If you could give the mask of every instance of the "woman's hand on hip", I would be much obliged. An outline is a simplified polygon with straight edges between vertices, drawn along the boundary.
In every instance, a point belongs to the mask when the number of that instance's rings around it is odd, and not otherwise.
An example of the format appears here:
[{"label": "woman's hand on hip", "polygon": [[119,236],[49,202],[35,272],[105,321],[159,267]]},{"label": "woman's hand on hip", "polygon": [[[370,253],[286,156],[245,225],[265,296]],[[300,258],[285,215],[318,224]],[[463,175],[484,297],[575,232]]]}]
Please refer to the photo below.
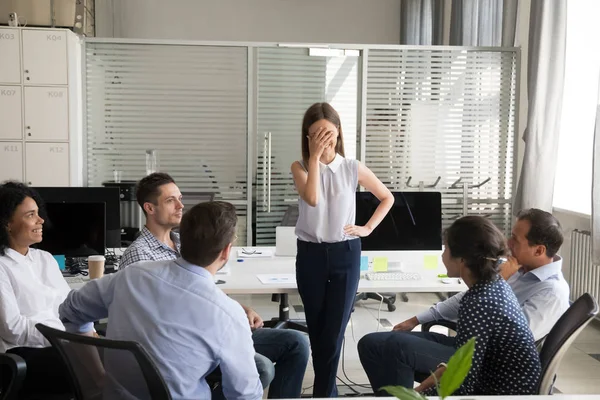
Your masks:
[{"label": "woman's hand on hip", "polygon": [[346,225],[344,228],[344,234],[352,236],[363,237],[365,237],[371,234],[372,230],[372,229],[366,226],[350,225]]}]

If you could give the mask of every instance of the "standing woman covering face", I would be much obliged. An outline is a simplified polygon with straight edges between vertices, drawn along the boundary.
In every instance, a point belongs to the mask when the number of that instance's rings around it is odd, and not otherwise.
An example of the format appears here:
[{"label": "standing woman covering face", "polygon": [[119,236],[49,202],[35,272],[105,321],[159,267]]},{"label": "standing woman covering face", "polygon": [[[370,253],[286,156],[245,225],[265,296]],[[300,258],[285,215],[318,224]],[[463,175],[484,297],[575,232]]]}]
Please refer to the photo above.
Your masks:
[{"label": "standing woman covering face", "polygon": [[[394,199],[391,193],[369,169],[358,161],[344,158],[343,136],[339,115],[329,103],[316,103],[306,111],[302,126],[302,160],[293,163],[291,169],[296,188],[299,194],[299,216],[296,227],[296,234],[298,238],[296,269],[297,286],[304,305],[312,352],[315,377],[313,397],[337,397],[336,376],[342,343],[356,293],[360,274],[361,237],[368,236],[382,220],[393,205]],[[366,226],[355,226],[355,192],[359,184],[375,195],[381,202]]]}]

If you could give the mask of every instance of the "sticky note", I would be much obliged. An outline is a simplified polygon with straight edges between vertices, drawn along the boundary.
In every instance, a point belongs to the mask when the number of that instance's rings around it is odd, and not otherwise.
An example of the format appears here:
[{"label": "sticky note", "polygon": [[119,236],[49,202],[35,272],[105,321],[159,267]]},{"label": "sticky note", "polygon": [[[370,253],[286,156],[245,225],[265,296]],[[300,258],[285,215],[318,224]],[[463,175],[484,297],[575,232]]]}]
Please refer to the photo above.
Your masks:
[{"label": "sticky note", "polygon": [[374,272],[386,272],[388,269],[388,258],[386,257],[374,257],[373,260],[373,268]]},{"label": "sticky note", "polygon": [[425,255],[424,258],[424,269],[429,270],[436,270],[438,267],[438,256],[436,255]]},{"label": "sticky note", "polygon": [[360,261],[360,271],[368,271],[368,256],[361,256]]},{"label": "sticky note", "polygon": [[60,270],[63,271],[66,269],[66,259],[64,255],[56,255],[52,256],[54,257],[58,264]]}]

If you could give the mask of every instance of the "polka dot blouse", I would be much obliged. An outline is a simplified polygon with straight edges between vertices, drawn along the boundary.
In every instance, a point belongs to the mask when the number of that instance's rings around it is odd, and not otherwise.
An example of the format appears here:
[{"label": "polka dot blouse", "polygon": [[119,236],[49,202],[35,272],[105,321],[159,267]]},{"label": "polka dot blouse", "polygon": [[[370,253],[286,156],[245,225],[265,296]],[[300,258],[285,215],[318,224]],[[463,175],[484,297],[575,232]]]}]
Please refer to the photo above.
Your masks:
[{"label": "polka dot blouse", "polygon": [[457,349],[466,343],[471,337],[476,337],[476,347],[472,362],[472,367],[466,379],[455,395],[521,395],[536,394],[537,385],[541,375],[541,367],[533,336],[518,302],[511,289],[503,279],[496,279],[491,282],[477,284],[470,288],[461,301],[457,326]]}]

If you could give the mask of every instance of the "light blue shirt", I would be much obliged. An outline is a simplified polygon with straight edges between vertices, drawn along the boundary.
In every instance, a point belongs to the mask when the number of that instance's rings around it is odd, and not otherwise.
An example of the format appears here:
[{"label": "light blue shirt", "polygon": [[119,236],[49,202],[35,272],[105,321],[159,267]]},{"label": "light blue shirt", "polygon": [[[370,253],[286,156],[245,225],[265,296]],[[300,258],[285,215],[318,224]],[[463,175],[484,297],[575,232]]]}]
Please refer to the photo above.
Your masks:
[{"label": "light blue shirt", "polygon": [[[122,271],[88,283],[80,290],[71,292],[59,309],[59,315],[67,330],[80,331],[79,327],[85,323],[109,317],[107,339],[137,341],[150,354],[170,389],[173,399],[209,399],[211,395],[205,377],[217,367],[221,367],[223,391],[226,399],[253,400],[262,398],[263,392],[254,360],[254,350],[249,324],[242,307],[223,293],[216,285],[213,277],[206,269],[191,264],[180,258],[173,261],[141,262],[133,264]],[[105,354],[105,367],[108,374],[117,379],[118,391],[126,390],[135,395],[137,391],[132,381],[132,371],[137,369],[129,366],[127,358]]]},{"label": "light blue shirt", "polygon": [[[553,262],[526,273],[522,268],[508,279],[507,283],[512,289],[527,319],[535,340],[537,341],[545,337],[550,331],[556,322],[569,307],[569,287],[562,273],[562,258],[556,256]],[[437,304],[426,311],[417,315],[417,318],[421,324],[442,319],[456,322],[458,318],[458,313],[460,306],[460,301],[466,292],[462,292],[444,301]]]},{"label": "light blue shirt", "polygon": [[[355,224],[356,202],[356,191],[358,184],[358,161],[345,158],[337,153],[334,160],[328,164],[319,163],[320,178],[318,200],[317,206],[312,207],[299,196],[299,213],[295,232],[298,239],[308,242],[319,243],[333,243],[356,238],[355,236],[345,235],[344,226]],[[301,160],[301,165],[306,168]]]}]

